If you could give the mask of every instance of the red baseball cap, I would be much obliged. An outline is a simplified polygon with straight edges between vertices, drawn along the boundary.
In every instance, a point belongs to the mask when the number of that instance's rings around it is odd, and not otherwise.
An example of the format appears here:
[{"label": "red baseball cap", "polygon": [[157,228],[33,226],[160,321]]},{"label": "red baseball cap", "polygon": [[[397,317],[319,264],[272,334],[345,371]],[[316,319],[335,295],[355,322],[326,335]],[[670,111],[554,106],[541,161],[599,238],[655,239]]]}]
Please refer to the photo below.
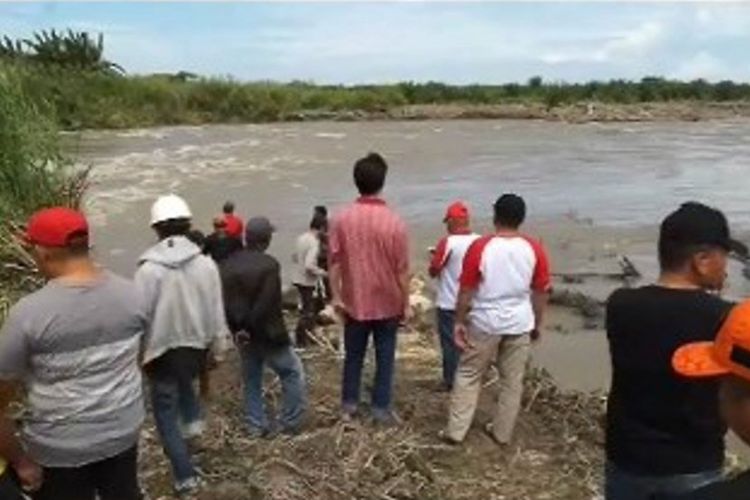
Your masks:
[{"label": "red baseball cap", "polygon": [[55,207],[41,210],[32,215],[28,222],[25,235],[26,240],[31,244],[48,247],[67,247],[74,237],[88,237],[89,231],[88,223],[85,217],[81,212],[66,207]]},{"label": "red baseball cap", "polygon": [[447,210],[444,219],[444,223],[451,219],[467,219],[469,216],[469,210],[467,206],[464,202],[460,201],[456,201],[449,206]]}]

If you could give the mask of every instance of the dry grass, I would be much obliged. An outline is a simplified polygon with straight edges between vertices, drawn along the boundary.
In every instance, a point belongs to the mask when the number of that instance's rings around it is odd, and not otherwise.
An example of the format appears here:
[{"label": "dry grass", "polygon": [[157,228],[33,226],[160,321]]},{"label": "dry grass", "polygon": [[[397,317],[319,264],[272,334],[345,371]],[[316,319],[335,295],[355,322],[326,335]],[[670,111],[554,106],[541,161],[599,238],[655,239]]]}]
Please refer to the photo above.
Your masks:
[{"label": "dry grass", "polygon": [[[490,418],[494,380],[487,381],[474,428],[461,448],[442,444],[435,435],[445,422],[447,395],[435,391],[439,372],[437,355],[431,340],[425,334],[413,333],[401,336],[397,373],[396,408],[403,422],[395,429],[376,428],[366,420],[345,425],[338,420],[340,362],[331,349],[316,349],[304,355],[311,395],[310,417],[304,432],[298,436],[261,440],[248,438],[243,429],[238,363],[234,356],[214,373],[215,396],[208,406],[209,426],[198,461],[209,484],[201,499],[405,499],[591,499],[598,494],[602,461],[600,417],[603,409],[601,396],[561,392],[546,373],[536,370],[528,375],[523,409],[514,443],[505,449],[497,446],[478,429]],[[141,463],[144,482],[152,498],[170,498],[169,471],[150,424],[144,434]],[[269,381],[268,401],[272,407],[278,399],[277,383]],[[336,336],[333,326],[328,335]]]}]

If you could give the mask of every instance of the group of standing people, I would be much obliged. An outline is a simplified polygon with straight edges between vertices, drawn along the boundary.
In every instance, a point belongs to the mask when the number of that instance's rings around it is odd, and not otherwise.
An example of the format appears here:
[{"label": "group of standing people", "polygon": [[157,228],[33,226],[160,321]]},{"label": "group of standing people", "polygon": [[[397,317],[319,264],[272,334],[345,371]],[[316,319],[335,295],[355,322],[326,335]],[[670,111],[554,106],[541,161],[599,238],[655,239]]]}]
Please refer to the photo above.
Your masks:
[{"label": "group of standing people", "polygon": [[[147,383],[154,420],[173,474],[176,494],[195,492],[202,484],[191,451],[206,425],[196,381],[208,392],[208,370],[222,359],[231,337],[240,354],[247,432],[254,437],[301,432],[308,402],[304,366],[294,347],[304,347],[314,329],[319,302],[329,300],[343,322],[344,355],[341,394],[341,419],[348,422],[363,415],[360,394],[364,358],[372,336],[376,363],[369,415],[377,426],[398,424],[393,402],[397,332],[410,315],[410,265],[407,226],[382,197],[389,166],[374,152],[354,163],[353,178],[360,196],[329,220],[325,207],[316,207],[308,229],[295,244],[293,283],[299,292],[301,313],[293,341],[283,319],[281,264],[267,252],[276,228],[266,217],[252,217],[244,225],[229,202],[214,223],[214,233],[205,238],[191,227],[193,216],[187,202],[175,195],[162,196],[153,204],[150,224],[158,241],[141,256],[132,282],[100,268],[90,256],[89,225],[81,212],[59,207],[39,211],[30,218],[23,237],[48,284],[14,304],[0,333],[0,497],[5,500],[21,499],[17,483],[35,500],[133,500],[141,498],[137,472],[138,440],[145,413],[142,377]],[[684,204],[661,224],[658,250],[662,273],[656,285],[615,291],[607,305],[607,327],[613,370],[606,425],[606,500],[713,499],[747,498],[749,477],[721,483],[726,423],[750,443],[750,304],[732,305],[717,296],[724,284],[728,252],[747,250],[731,239],[726,218],[719,211],[698,203]],[[496,411],[482,430],[502,448],[510,443],[520,407],[524,375],[532,343],[540,338],[551,285],[550,263],[542,243],[521,231],[527,207],[520,195],[504,194],[493,204],[494,231],[485,237],[472,231],[470,209],[464,202],[451,203],[444,216],[447,233],[433,249],[428,273],[437,280],[437,324],[443,360],[440,389],[450,393],[447,423],[439,438],[451,445],[461,444],[471,427],[485,373],[494,362],[498,373]],[[282,386],[282,403],[277,419],[268,417],[263,403],[263,368],[273,369]],[[27,392],[27,408],[20,430],[6,412],[19,385]]]}]

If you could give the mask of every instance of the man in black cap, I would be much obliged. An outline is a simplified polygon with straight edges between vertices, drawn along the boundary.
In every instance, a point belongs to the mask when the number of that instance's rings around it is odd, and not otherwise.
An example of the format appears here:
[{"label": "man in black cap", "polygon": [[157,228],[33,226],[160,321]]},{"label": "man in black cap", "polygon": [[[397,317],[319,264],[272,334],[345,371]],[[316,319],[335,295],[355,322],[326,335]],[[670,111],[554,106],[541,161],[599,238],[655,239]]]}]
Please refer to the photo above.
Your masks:
[{"label": "man in black cap", "polygon": [[280,265],[277,260],[266,252],[271,241],[274,228],[266,217],[255,217],[246,222],[246,249],[235,253],[220,265],[227,321],[241,355],[245,396],[246,419],[250,436],[263,437],[276,430],[265,414],[263,391],[263,370],[266,363],[280,379],[282,391],[282,406],[278,421],[281,432],[293,434],[299,431],[306,407],[306,396],[305,381],[302,363],[291,346],[291,339],[283,319]]},{"label": "man in black cap", "polygon": [[731,305],[717,296],[725,281],[729,251],[746,252],[745,248],[730,238],[727,220],[721,211],[690,201],[665,218],[661,225],[658,250],[661,273],[656,284],[634,289],[621,289],[614,292],[607,303],[607,329],[612,365],[612,381],[608,401],[606,431],[606,500],[645,500],[658,493],[674,494],[691,491],[721,478],[726,427],[718,414],[717,382],[710,380],[688,380],[677,375],[672,368],[671,359],[675,350],[686,342],[711,341]]}]

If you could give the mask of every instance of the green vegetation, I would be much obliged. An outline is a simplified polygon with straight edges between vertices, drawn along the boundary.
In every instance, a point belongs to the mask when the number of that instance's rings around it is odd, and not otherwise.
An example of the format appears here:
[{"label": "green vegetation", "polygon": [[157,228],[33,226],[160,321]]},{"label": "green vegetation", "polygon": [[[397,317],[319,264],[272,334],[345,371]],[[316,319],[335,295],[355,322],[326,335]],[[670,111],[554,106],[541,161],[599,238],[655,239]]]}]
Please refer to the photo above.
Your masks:
[{"label": "green vegetation", "polygon": [[16,292],[34,286],[33,275],[33,263],[16,236],[20,230],[21,225],[32,212],[42,207],[55,205],[78,206],[86,186],[86,172],[76,169],[61,153],[58,130],[51,107],[36,103],[25,94],[22,87],[22,79],[13,71],[0,69],[0,156],[0,269],[0,318]]},{"label": "green vegetation", "polygon": [[703,80],[684,82],[648,77],[636,82],[620,80],[574,84],[546,82],[539,76],[531,77],[526,84],[478,85],[456,86],[433,82],[423,83],[406,82],[389,85],[336,86],[294,82],[285,84],[269,82],[242,83],[230,79],[202,78],[187,72],[146,76],[126,76],[120,66],[104,59],[104,40],[100,34],[96,39],[87,33],[70,31],[59,33],[54,30],[35,34],[31,39],[13,40],[6,37],[0,44],[0,67],[14,67],[24,91],[39,106],[51,106],[60,126],[67,129],[136,127],[160,125],[241,122],[262,122],[331,117],[348,113],[376,114],[389,112],[408,105],[458,105],[477,106],[514,104],[543,106],[548,111],[557,107],[592,102],[611,104],[632,104],[662,102],[707,102],[750,101],[750,84],[725,81],[713,84]]}]

